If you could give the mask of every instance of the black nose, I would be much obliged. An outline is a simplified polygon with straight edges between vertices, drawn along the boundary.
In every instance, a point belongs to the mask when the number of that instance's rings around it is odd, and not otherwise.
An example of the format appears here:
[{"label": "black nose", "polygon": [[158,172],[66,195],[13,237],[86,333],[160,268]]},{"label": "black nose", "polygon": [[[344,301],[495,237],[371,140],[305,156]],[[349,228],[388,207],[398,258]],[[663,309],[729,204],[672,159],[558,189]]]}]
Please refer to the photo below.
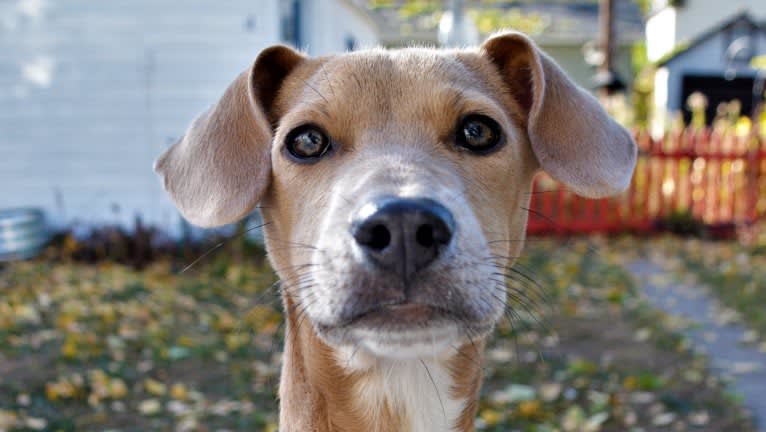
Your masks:
[{"label": "black nose", "polygon": [[398,198],[386,197],[364,205],[356,214],[352,222],[352,234],[359,246],[365,251],[367,255],[384,268],[395,272],[403,278],[408,279],[417,271],[429,265],[450,242],[454,231],[454,219],[450,211],[436,201],[428,199]]}]

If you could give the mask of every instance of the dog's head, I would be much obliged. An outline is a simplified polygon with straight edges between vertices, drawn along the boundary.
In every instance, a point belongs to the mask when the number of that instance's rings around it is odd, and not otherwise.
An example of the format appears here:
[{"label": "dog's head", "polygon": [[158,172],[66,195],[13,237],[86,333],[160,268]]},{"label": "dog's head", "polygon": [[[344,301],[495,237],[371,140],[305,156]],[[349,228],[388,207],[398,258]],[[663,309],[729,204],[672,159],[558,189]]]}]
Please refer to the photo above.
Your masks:
[{"label": "dog's head", "polygon": [[576,192],[589,197],[600,197],[623,190],[630,181],[637,149],[629,134],[608,117],[595,99],[572,83],[526,36],[508,32],[491,38],[478,49],[444,51],[428,49],[376,50],[312,59],[280,45],[263,51],[251,69],[239,76],[216,105],[194,122],[184,137],[161,157],[155,166],[172,198],[188,221],[206,227],[231,223],[248,214],[260,201],[270,259],[283,281],[286,305],[304,315],[318,336],[332,347],[356,346],[380,357],[410,357],[439,351],[490,331],[507,306],[503,268],[518,255],[524,238],[530,187],[533,175],[541,168]]}]

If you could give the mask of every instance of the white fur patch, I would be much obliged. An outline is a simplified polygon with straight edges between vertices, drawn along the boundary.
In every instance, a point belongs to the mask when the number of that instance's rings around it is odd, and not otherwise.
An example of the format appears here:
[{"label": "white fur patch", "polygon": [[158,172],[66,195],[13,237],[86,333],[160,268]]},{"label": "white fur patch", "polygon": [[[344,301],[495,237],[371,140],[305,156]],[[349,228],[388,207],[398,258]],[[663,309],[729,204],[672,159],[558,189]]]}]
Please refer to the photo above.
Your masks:
[{"label": "white fur patch", "polygon": [[454,352],[454,344],[460,341],[460,330],[454,325],[447,325],[440,327],[436,327],[385,334],[381,330],[361,328],[352,330],[350,335],[359,341],[360,346],[375,356],[395,360],[416,360],[420,358],[434,358],[450,352]]},{"label": "white fur patch", "polygon": [[340,349],[338,355],[342,365],[352,370],[365,370],[371,372],[369,379],[360,380],[356,391],[360,405],[368,408],[368,415],[375,417],[387,401],[392,410],[408,422],[410,427],[401,432],[444,432],[452,429],[463,410],[466,401],[453,399],[452,394],[453,381],[442,360],[436,358],[400,359],[385,359],[372,355],[368,352],[355,352],[350,349]]}]

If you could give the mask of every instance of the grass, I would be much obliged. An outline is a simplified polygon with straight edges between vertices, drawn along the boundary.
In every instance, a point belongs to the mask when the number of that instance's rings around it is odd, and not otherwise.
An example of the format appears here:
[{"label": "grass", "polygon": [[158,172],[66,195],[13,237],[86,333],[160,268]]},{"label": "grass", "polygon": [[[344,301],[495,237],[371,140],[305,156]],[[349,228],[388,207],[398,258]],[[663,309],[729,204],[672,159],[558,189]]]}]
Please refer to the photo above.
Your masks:
[{"label": "grass", "polygon": [[[233,258],[223,250],[182,275],[171,261],[157,260],[141,271],[108,262],[89,264],[44,260],[10,264],[0,271],[0,430],[84,431],[89,430],[276,430],[276,393],[283,328],[273,273],[260,256]],[[480,431],[657,431],[694,426],[699,431],[754,431],[723,384],[707,374],[705,361],[686,352],[684,340],[667,330],[667,319],[638,302],[633,282],[619,264],[619,257],[596,244],[577,240],[565,242],[531,241],[519,269],[546,289],[547,301],[539,296],[530,311],[517,307],[520,316],[501,322],[489,346],[478,421]],[[518,287],[531,295],[537,288],[527,278]]]}]

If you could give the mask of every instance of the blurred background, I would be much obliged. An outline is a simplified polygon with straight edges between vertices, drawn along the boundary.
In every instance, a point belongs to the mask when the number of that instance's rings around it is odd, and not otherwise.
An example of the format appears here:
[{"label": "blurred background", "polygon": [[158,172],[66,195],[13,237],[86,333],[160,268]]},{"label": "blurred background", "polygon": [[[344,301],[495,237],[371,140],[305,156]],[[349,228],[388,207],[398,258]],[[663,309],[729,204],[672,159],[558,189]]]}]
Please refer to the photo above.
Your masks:
[{"label": "blurred background", "polygon": [[759,0],[231,0],[222,3],[209,0],[0,0],[0,409],[0,430],[275,430],[276,393],[282,331],[278,285],[262,249],[258,214],[223,230],[204,231],[183,222],[151,169],[153,160],[180,137],[193,118],[217,100],[225,88],[267,46],[284,42],[315,56],[375,47],[475,45],[500,28],[524,31],[635,135],[641,151],[631,188],[617,198],[584,200],[542,173],[536,179],[531,199],[528,250],[508,276],[511,286],[522,291],[489,347],[478,429],[500,431],[766,431],[766,113],[763,106],[766,75],[766,2]]}]

